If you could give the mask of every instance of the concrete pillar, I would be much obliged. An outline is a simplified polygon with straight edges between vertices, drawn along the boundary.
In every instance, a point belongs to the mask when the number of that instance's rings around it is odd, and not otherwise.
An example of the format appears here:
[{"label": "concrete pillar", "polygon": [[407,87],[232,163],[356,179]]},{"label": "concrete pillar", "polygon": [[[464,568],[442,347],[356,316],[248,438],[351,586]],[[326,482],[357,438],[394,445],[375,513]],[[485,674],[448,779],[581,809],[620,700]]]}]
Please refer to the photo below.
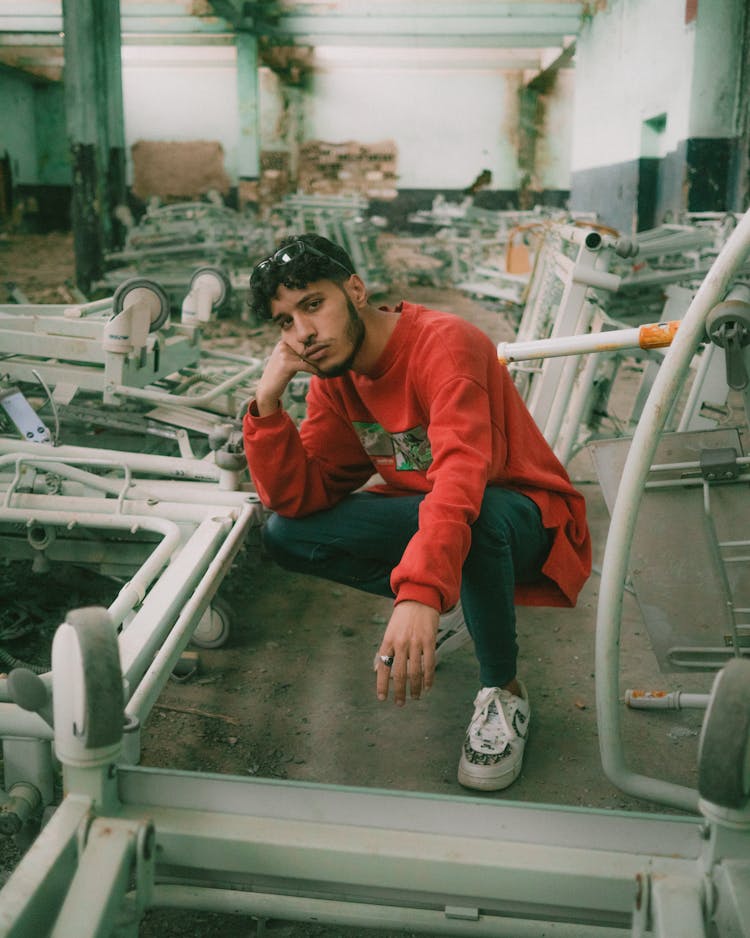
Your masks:
[{"label": "concrete pillar", "polygon": [[85,294],[102,274],[104,253],[118,245],[121,235],[114,221],[114,207],[124,201],[125,189],[124,130],[120,67],[120,17],[119,0],[63,0],[66,120],[71,156],[73,177],[71,209],[77,285]]},{"label": "concrete pillar", "polygon": [[734,211],[743,212],[750,208],[750,9],[746,5],[744,12],[742,50],[738,81],[737,118],[737,145],[732,161],[732,173],[730,183],[730,206]]},{"label": "concrete pillar", "polygon": [[742,70],[747,58],[744,42],[746,0],[712,0],[698,3],[691,91],[689,134],[687,144],[684,195],[687,211],[725,211],[732,208],[732,165],[740,129],[738,104],[742,87]]},{"label": "concrete pillar", "polygon": [[260,174],[259,78],[258,71],[258,48],[257,37],[247,32],[239,32],[236,37],[237,51],[238,98],[239,114],[238,177],[238,198],[241,207],[248,200],[247,195],[243,195],[243,187],[248,192],[256,189]]},{"label": "concrete pillar", "polygon": [[101,107],[106,120],[101,122],[107,131],[104,149],[107,211],[105,216],[108,223],[105,229],[105,241],[107,250],[117,250],[122,248],[127,229],[115,210],[126,205],[127,194],[124,112],[122,88],[121,29],[120,6],[119,0],[103,0],[98,7],[102,28],[101,60],[102,83],[106,91]]}]

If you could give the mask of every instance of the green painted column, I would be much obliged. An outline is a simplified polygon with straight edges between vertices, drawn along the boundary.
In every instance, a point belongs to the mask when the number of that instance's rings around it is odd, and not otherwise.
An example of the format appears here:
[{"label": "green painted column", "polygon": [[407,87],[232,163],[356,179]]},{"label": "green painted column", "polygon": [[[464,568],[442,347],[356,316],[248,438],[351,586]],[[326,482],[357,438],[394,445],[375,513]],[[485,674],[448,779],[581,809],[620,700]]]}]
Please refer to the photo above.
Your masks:
[{"label": "green painted column", "polygon": [[77,284],[84,293],[88,293],[92,285],[103,273],[104,253],[120,245],[123,232],[113,210],[125,201],[125,160],[120,45],[120,0],[63,0],[65,69],[64,74],[67,131],[71,154],[73,176],[71,209]]},{"label": "green painted column", "polygon": [[98,0],[98,13],[101,19],[102,37],[100,56],[102,82],[105,92],[99,108],[106,119],[101,121],[106,133],[103,150],[107,210],[104,214],[105,223],[105,244],[108,251],[121,249],[126,233],[124,223],[117,218],[116,208],[126,205],[127,197],[124,110],[122,88],[121,31],[120,0]]},{"label": "green painted column", "polygon": [[64,75],[67,130],[71,154],[73,176],[71,210],[77,286],[85,293],[89,292],[92,284],[103,272],[103,242],[100,216],[103,202],[103,193],[99,160],[98,93],[98,78],[96,56],[97,37],[95,7],[96,0],[63,0],[63,16],[65,64]]},{"label": "green painted column", "polygon": [[239,124],[238,165],[238,184],[240,205],[245,201],[242,194],[243,182],[253,182],[258,180],[260,175],[260,136],[259,103],[258,45],[256,36],[247,32],[239,32],[236,38]]},{"label": "green painted column", "polygon": [[690,96],[689,135],[687,143],[685,183],[683,189],[687,211],[726,211],[733,207],[738,140],[740,135],[740,119],[744,117],[739,108],[743,92],[743,70],[746,54],[743,47],[747,0],[702,0],[698,3]]}]

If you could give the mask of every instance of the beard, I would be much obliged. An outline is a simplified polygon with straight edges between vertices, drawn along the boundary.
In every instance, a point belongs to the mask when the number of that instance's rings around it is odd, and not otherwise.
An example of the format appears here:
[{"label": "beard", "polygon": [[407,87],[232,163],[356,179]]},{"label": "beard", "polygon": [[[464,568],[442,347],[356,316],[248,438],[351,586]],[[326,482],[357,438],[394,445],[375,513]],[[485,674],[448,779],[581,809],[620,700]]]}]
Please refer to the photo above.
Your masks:
[{"label": "beard", "polygon": [[327,368],[318,368],[318,374],[321,378],[333,378],[341,376],[351,369],[353,363],[361,347],[365,337],[365,325],[351,300],[347,297],[347,306],[349,314],[345,337],[351,344],[351,350],[345,361]]}]

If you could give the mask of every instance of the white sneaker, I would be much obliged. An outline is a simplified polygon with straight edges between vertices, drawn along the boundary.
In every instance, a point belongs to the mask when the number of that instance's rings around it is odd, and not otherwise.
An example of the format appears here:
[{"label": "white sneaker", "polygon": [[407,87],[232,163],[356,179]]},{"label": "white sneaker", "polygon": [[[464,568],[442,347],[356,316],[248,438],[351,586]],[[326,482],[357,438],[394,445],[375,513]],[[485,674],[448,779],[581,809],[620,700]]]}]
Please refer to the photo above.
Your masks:
[{"label": "white sneaker", "polygon": [[478,693],[474,702],[475,710],[466,734],[458,770],[458,782],[466,787],[481,790],[500,790],[509,786],[520,774],[530,718],[530,707],[525,686],[519,680],[522,696],[517,696],[497,687],[484,687]]},{"label": "white sneaker", "polygon": [[460,600],[453,608],[440,616],[436,642],[435,659],[437,665],[447,655],[470,642],[471,638],[466,625]]}]

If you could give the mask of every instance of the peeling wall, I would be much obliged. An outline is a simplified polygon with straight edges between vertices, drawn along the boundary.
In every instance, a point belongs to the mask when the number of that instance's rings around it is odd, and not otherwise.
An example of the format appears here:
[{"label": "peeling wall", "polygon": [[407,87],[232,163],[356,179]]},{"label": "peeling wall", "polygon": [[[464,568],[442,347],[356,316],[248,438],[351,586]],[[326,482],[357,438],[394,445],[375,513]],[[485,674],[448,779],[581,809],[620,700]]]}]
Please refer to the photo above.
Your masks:
[{"label": "peeling wall", "polygon": [[226,196],[231,188],[231,181],[225,170],[224,153],[221,144],[215,141],[138,141],[133,145],[131,152],[133,167],[133,193],[139,198],[145,200],[152,196],[191,200],[214,190]]},{"label": "peeling wall", "polygon": [[695,25],[684,23],[685,0],[609,0],[607,8],[599,12],[582,30],[577,42],[575,94],[571,167],[573,171],[636,160],[641,156],[642,122],[661,114],[667,115],[661,145],[667,153],[688,136],[690,117],[690,83],[693,67]]},{"label": "peeling wall", "polygon": [[368,145],[386,139],[395,141],[399,155],[399,188],[441,188],[461,190],[486,168],[492,171],[494,188],[515,189],[519,179],[515,139],[508,129],[514,122],[513,104],[517,87],[517,73],[498,70],[417,68],[322,68],[315,73],[307,104],[308,138],[332,141],[357,140]]},{"label": "peeling wall", "polygon": [[570,188],[571,157],[572,153],[572,131],[575,85],[575,71],[571,68],[562,68],[556,74],[553,87],[543,95],[543,122],[537,144],[536,155],[536,174],[540,190]]},{"label": "peeling wall", "polygon": [[735,205],[737,130],[745,0],[699,0],[696,17],[691,16],[685,0],[609,0],[583,28],[577,44],[573,134],[571,207],[596,211],[603,222],[629,233],[679,219],[684,212],[744,210],[745,206]]},{"label": "peeling wall", "polygon": [[[311,141],[325,141],[338,145],[353,141],[367,148],[391,140],[398,155],[397,180],[385,179],[386,187],[414,193],[461,193],[488,169],[492,180],[480,195],[496,194],[510,208],[521,178],[518,162],[518,90],[524,72],[499,67],[488,50],[429,50],[426,58],[417,50],[349,50],[350,63],[310,63],[315,69],[290,87],[265,65],[259,71],[260,166],[271,174],[266,181],[244,180],[254,191],[273,197],[298,178],[300,148]],[[136,142],[167,144],[203,142],[217,144],[223,155],[222,167],[234,192],[239,182],[239,101],[237,51],[233,45],[199,46],[124,46],[121,50],[127,182],[139,192],[152,191],[155,181],[137,180],[131,149]],[[25,115],[32,106],[28,82],[20,81],[27,104],[6,99],[19,96],[13,79],[0,76],[0,105],[4,114],[10,113],[12,128],[0,127],[0,134],[15,134],[14,155],[21,174],[34,184],[70,185],[69,155],[63,115],[52,107],[53,90],[40,111],[41,135],[34,140],[32,120]],[[568,161],[561,135],[542,143],[539,186],[563,190],[568,188]],[[549,115],[558,106],[564,114],[566,87],[558,100],[547,102]]]}]

